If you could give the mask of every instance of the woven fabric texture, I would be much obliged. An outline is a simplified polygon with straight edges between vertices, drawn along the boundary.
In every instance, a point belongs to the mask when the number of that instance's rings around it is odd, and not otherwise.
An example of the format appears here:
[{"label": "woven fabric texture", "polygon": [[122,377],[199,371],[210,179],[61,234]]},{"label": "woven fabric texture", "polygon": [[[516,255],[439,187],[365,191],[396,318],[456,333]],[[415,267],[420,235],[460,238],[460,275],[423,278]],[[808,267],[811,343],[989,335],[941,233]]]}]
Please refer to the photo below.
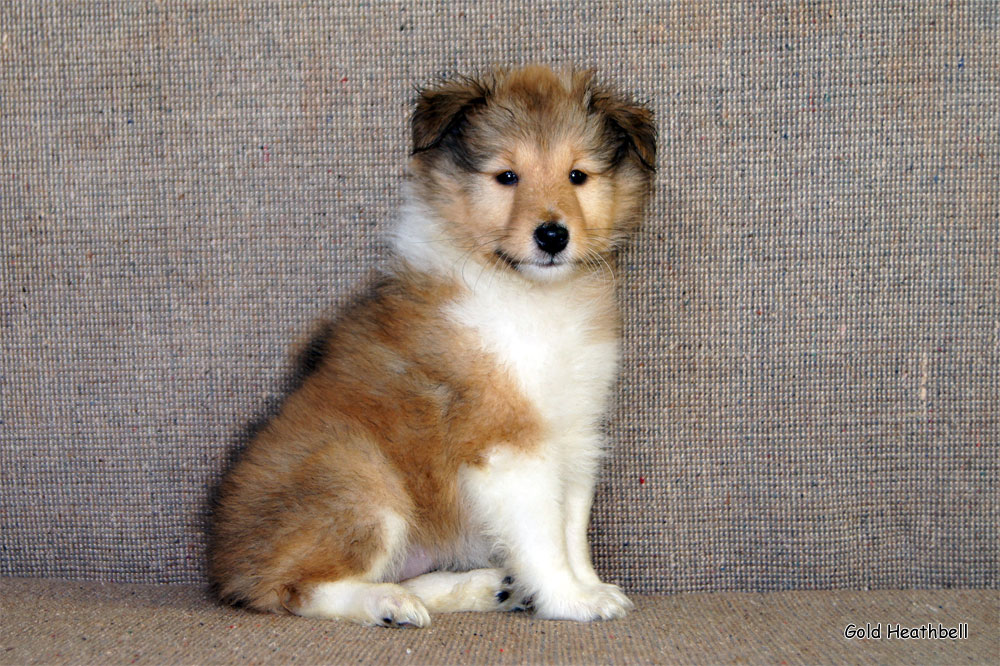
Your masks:
[{"label": "woven fabric texture", "polygon": [[202,581],[207,497],[252,420],[280,401],[293,343],[304,338],[314,317],[350,297],[385,257],[384,239],[400,200],[413,87],[445,74],[531,61],[596,67],[601,78],[648,100],[658,116],[660,145],[655,194],[646,225],[624,257],[620,291],[626,322],[622,378],[609,426],[610,452],[594,508],[592,538],[597,569],[631,591],[997,586],[1000,347],[998,180],[1000,172],[1000,7],[990,0],[909,2],[629,3],[575,2],[321,3],[54,2],[13,0],[0,7],[0,508],[3,575],[182,583]]},{"label": "woven fabric texture", "polygon": [[[604,664],[810,664],[921,664],[995,664],[1000,644],[1000,610],[993,590],[794,591],[769,593],[708,593],[635,597],[636,609],[626,620],[608,623],[555,622],[536,619],[524,613],[466,613],[434,616],[431,626],[417,631],[389,631],[341,622],[315,622],[284,616],[255,614],[214,604],[202,585],[155,586],[4,578],[0,583],[0,602],[7,608],[0,629],[0,665],[115,664],[421,664]],[[888,636],[890,623],[908,629],[928,625],[965,631],[962,639],[902,640]],[[863,627],[881,622],[881,639],[844,639],[850,623]]]}]

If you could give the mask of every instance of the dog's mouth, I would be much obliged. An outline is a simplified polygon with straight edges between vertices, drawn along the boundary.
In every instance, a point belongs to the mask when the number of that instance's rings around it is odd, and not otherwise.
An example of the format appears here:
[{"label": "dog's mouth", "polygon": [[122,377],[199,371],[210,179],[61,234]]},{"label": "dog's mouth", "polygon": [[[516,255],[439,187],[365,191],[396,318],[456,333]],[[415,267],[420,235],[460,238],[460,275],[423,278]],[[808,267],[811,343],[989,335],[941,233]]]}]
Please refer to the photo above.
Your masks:
[{"label": "dog's mouth", "polygon": [[499,248],[494,251],[494,255],[505,265],[515,270],[521,270],[525,267],[530,267],[540,269],[551,269],[566,266],[574,262],[563,259],[562,260],[555,256],[551,256],[543,260],[524,260],[518,259],[510,255]]},{"label": "dog's mouth", "polygon": [[505,266],[530,280],[535,282],[546,283],[562,280],[572,273],[574,267],[578,262],[567,257],[557,256],[551,256],[543,258],[519,259],[505,252],[501,249],[495,249],[494,254],[501,266]]}]

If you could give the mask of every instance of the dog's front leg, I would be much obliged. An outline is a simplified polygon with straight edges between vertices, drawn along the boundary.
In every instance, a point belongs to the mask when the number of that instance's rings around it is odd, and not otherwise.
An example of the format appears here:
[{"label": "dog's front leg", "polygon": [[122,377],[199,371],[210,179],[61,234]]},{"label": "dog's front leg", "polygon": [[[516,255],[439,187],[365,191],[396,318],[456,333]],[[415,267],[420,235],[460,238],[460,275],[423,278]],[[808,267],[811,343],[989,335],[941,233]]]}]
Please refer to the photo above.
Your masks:
[{"label": "dog's front leg", "polygon": [[564,459],[564,485],[565,531],[568,556],[571,568],[579,580],[585,584],[599,584],[600,581],[593,567],[587,535],[598,466],[600,446],[596,441],[593,445],[581,448],[591,454],[587,455],[578,450],[568,459]]},{"label": "dog's front leg", "polygon": [[634,606],[617,585],[601,582],[593,567],[587,534],[595,484],[597,462],[596,458],[590,465],[580,461],[576,462],[575,467],[566,477],[566,484],[564,489],[565,527],[567,550],[570,566],[579,581],[585,585],[603,587],[606,593],[616,598],[624,609],[630,610]]},{"label": "dog's front leg", "polygon": [[513,573],[516,585],[532,598],[536,613],[542,618],[585,621],[621,617],[627,610],[628,600],[612,586],[583,582],[574,574],[567,547],[565,488],[560,462],[545,454],[545,450],[525,452],[503,447],[494,451],[482,465],[466,468],[462,478],[463,493],[474,508],[485,528],[499,543],[505,554],[505,566]]}]

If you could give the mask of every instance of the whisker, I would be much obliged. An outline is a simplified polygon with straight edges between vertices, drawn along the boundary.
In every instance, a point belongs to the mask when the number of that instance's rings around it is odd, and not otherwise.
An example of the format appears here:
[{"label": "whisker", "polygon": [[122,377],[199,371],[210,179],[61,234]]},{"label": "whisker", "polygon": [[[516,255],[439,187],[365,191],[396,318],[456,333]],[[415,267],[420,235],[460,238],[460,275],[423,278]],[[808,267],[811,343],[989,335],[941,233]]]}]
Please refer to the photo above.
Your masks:
[{"label": "whisker", "polygon": [[604,255],[596,249],[596,245],[592,242],[586,242],[583,244],[584,252],[584,259],[587,266],[591,268],[594,274],[600,272],[605,274],[603,277],[607,279],[613,289],[617,289],[617,283],[616,274],[613,268]]},{"label": "whisker", "polygon": [[474,291],[483,272],[487,268],[484,265],[476,279],[476,285],[470,285],[466,279],[466,267],[469,261],[475,253],[485,247],[496,243],[506,237],[506,232],[493,232],[475,237],[480,238],[489,237],[485,241],[475,244],[460,257],[456,262],[461,261],[462,264],[459,272],[466,287]]}]

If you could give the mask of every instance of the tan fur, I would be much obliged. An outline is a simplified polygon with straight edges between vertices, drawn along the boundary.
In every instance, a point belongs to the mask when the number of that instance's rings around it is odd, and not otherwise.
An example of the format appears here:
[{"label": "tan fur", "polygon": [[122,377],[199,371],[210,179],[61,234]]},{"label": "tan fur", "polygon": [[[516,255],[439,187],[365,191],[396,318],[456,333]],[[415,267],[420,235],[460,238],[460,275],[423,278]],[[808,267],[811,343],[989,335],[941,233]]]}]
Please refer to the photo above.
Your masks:
[{"label": "tan fur", "polygon": [[456,538],[462,515],[455,493],[458,466],[477,463],[483,451],[497,442],[529,448],[537,439],[539,426],[533,412],[498,369],[474,344],[461,344],[465,334],[440,316],[441,305],[455,290],[417,275],[405,274],[376,288],[370,298],[344,315],[325,344],[321,365],[287,401],[279,415],[266,427],[224,482],[217,511],[211,573],[223,597],[273,612],[294,601],[290,596],[313,582],[363,575],[382,546],[378,531],[379,509],[390,508],[412,525],[412,543],[437,551]]},{"label": "tan fur", "polygon": [[[460,327],[447,315],[448,307],[472,286],[412,268],[402,256],[391,273],[364,298],[333,322],[319,350],[318,364],[249,446],[221,485],[214,521],[209,572],[223,599],[267,611],[297,610],[317,583],[391,575],[393,564],[383,525],[388,511],[406,525],[406,545],[446,557],[469,527],[460,499],[457,481],[461,467],[481,465],[485,454],[499,445],[530,451],[546,436],[544,421],[510,376],[470,331]],[[620,323],[608,281],[613,279],[615,249],[638,222],[649,189],[653,142],[649,112],[595,85],[589,72],[556,73],[540,66],[510,72],[499,70],[478,79],[450,81],[422,92],[413,120],[414,153],[410,175],[420,198],[453,232],[447,240],[487,271],[511,272],[532,253],[531,232],[542,220],[561,219],[577,242],[572,259],[578,280],[570,298],[596,307],[591,323],[594,340],[616,340]],[[516,189],[496,184],[496,173],[513,168],[522,180]],[[583,169],[591,180],[584,189],[568,182],[570,169]]]}]

